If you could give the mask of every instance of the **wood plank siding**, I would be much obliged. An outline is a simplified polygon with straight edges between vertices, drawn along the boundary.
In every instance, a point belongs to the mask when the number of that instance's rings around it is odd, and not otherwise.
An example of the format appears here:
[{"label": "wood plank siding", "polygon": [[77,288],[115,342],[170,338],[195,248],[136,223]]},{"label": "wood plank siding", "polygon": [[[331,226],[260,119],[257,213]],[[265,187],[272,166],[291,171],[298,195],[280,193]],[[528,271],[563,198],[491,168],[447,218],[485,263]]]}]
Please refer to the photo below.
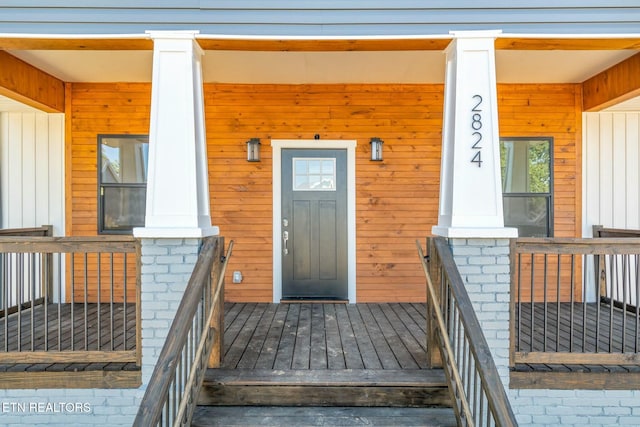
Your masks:
[{"label": "wood plank siding", "polygon": [[165,0],[151,4],[143,0],[113,3],[103,0],[76,6],[62,0],[7,1],[0,9],[0,32],[64,34],[100,33],[105,34],[144,34],[144,30],[200,30],[202,34],[250,35],[276,34],[281,35],[364,35],[447,34],[451,30],[463,30],[502,29],[505,33],[549,34],[632,34],[637,32],[637,21],[628,17],[640,14],[638,2],[627,0],[603,0],[525,1],[516,3],[504,0],[473,2],[462,0],[440,0],[427,2],[416,0],[355,0],[341,1],[329,0],[306,2],[291,0],[265,1],[247,0],[240,1],[226,0]]},{"label": "wood plank siding", "polygon": [[[236,244],[228,271],[241,270],[244,276],[242,284],[234,284],[227,278],[226,299],[230,301],[270,302],[272,298],[272,202],[271,139],[313,139],[317,133],[322,139],[357,139],[356,175],[357,298],[359,302],[425,301],[424,276],[416,259],[414,239],[429,236],[432,225],[437,224],[443,95],[443,85],[267,85],[205,84],[205,101],[212,221],[226,238],[235,240]],[[95,235],[97,231],[97,135],[101,133],[146,134],[149,126],[150,84],[134,83],[101,84],[69,84],[68,114],[70,131],[68,136],[67,229],[71,235]],[[554,140],[554,228],[556,236],[577,237],[580,231],[580,160],[581,102],[579,85],[498,85],[501,136],[552,136]],[[262,162],[247,163],[245,141],[254,137],[262,139]],[[376,136],[385,140],[383,162],[369,162],[369,139]]]}]

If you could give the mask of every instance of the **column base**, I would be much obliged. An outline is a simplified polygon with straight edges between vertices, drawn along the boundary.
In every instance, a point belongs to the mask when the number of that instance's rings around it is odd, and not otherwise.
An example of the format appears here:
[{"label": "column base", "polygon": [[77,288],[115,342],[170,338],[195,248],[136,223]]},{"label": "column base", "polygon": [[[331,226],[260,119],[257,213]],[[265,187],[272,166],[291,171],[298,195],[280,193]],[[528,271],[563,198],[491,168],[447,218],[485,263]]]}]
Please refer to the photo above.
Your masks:
[{"label": "column base", "polygon": [[432,226],[432,234],[449,238],[518,238],[518,232],[517,228],[505,227],[488,228],[472,227],[460,227],[438,226]]},{"label": "column base", "polygon": [[211,227],[183,228],[152,228],[142,227],[134,228],[133,232],[133,236],[137,238],[202,238],[212,236],[219,235],[219,227],[215,226],[209,226]]}]

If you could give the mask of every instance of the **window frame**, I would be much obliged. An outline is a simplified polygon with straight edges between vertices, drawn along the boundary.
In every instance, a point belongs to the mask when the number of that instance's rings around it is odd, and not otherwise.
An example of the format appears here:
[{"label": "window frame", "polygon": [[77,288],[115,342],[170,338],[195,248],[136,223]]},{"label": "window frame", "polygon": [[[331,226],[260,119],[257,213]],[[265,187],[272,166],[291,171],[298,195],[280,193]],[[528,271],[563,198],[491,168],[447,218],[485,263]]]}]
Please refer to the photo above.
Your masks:
[{"label": "window frame", "polygon": [[102,182],[102,141],[105,139],[128,139],[132,140],[139,139],[146,139],[149,145],[149,134],[97,134],[97,170],[98,180],[97,182],[98,210],[97,214],[98,218],[98,228],[97,233],[100,235],[132,235],[134,227],[111,228],[105,229],[104,217],[105,213],[104,193],[103,188],[141,188],[146,189],[147,185],[147,176],[144,183],[106,183]]},{"label": "window frame", "polygon": [[[534,137],[520,136],[518,137],[499,137],[499,151],[503,142],[548,142],[549,146],[549,191],[545,193],[525,192],[511,192],[507,193],[502,190],[503,206],[505,206],[505,198],[544,197],[548,202],[547,228],[548,232],[546,237],[554,237],[554,189],[555,185],[554,178],[554,137],[550,136],[536,136]],[[501,181],[502,181],[504,178],[501,173]],[[501,182],[501,188],[503,188],[503,183]],[[502,173],[502,164],[500,166]],[[522,238],[527,236],[518,236]]]}]

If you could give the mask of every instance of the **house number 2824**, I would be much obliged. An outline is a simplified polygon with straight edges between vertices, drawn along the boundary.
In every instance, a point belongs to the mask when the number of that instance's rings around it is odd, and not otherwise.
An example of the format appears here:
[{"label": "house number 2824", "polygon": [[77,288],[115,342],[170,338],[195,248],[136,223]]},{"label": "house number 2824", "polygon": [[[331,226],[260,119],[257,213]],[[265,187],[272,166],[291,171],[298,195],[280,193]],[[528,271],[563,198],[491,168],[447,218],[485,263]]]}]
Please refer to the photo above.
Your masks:
[{"label": "house number 2824", "polygon": [[472,97],[474,103],[471,112],[471,117],[472,139],[473,144],[471,148],[474,150],[474,154],[471,160],[471,163],[475,163],[480,168],[482,164],[482,148],[481,144],[483,137],[481,130],[482,128],[482,109],[481,107],[483,100],[482,96],[477,94]]}]

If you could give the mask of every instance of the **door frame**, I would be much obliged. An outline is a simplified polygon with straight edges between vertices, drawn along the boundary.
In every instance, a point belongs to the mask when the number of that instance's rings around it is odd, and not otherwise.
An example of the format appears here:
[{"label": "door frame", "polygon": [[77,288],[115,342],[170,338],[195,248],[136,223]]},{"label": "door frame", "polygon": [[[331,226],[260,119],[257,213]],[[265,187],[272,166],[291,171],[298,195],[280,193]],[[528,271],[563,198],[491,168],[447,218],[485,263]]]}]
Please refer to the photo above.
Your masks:
[{"label": "door frame", "polygon": [[282,194],[281,185],[282,149],[342,149],[347,151],[347,265],[348,297],[349,303],[356,303],[356,256],[355,203],[355,158],[356,140],[271,140],[272,153],[273,225],[273,303],[279,303],[282,297],[282,224],[281,220],[282,214]]}]

